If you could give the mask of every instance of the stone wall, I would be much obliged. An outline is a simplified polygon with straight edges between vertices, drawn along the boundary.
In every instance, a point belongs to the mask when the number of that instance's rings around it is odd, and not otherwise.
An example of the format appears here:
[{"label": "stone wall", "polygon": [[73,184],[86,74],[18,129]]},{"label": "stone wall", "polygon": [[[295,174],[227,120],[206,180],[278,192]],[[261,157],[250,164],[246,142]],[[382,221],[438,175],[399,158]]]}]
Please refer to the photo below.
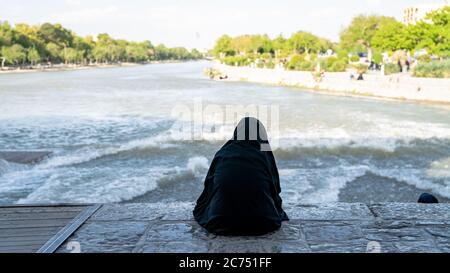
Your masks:
[{"label": "stone wall", "polygon": [[346,95],[370,96],[384,98],[433,102],[450,103],[450,79],[415,78],[405,74],[397,74],[388,76],[384,76],[378,73],[364,75],[364,81],[350,80],[350,72],[344,72],[326,73],[321,82],[316,82],[313,77],[311,72],[293,71],[288,71],[280,69],[265,69],[245,67],[238,67],[216,64],[214,68],[222,73],[222,77],[226,75],[228,81],[244,81],[268,84],[289,86],[326,91],[333,94]]}]

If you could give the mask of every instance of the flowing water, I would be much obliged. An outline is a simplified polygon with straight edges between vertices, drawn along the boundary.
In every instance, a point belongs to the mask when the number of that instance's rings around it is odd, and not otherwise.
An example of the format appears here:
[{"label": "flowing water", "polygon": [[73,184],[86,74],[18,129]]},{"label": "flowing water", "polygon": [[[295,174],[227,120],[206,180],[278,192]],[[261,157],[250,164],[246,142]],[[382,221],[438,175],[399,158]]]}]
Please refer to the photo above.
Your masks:
[{"label": "flowing water", "polygon": [[[202,75],[202,70],[212,64],[205,62],[191,63],[151,65],[133,67],[38,73],[0,75],[0,150],[24,151],[29,150],[53,151],[53,156],[36,165],[29,166],[10,163],[0,159],[0,204],[99,202],[158,202],[162,204],[194,202],[202,190],[204,176],[215,153],[232,134],[234,122],[220,123],[221,118],[201,117],[193,111],[192,120],[201,122],[189,123],[189,118],[173,115],[174,106],[181,105],[193,110],[200,103],[202,108],[213,105],[223,110],[228,106],[279,106],[279,126],[274,128],[266,125],[278,164],[285,203],[308,203],[346,201],[365,202],[374,199],[389,202],[414,200],[421,191],[433,192],[443,199],[450,198],[450,108],[443,106],[332,96],[302,91],[298,89],[246,83],[214,82]],[[190,124],[194,134],[201,132],[195,139],[183,136],[180,124]]]}]

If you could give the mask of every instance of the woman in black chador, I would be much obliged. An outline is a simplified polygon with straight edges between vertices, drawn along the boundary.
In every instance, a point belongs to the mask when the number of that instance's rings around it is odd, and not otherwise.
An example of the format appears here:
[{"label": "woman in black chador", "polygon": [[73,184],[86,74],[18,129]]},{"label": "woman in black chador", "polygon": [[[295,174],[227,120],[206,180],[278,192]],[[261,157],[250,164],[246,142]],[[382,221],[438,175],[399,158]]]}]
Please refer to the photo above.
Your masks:
[{"label": "woman in black chador", "polygon": [[256,118],[244,118],[239,124],[234,133],[233,139],[229,141],[218,151],[213,160],[206,178],[204,191],[199,198],[193,213],[196,221],[210,232],[221,235],[260,235],[274,231],[280,228],[283,221],[289,221],[288,217],[282,208],[282,200],[279,195],[281,191],[278,171],[274,157],[270,147],[264,126]]}]

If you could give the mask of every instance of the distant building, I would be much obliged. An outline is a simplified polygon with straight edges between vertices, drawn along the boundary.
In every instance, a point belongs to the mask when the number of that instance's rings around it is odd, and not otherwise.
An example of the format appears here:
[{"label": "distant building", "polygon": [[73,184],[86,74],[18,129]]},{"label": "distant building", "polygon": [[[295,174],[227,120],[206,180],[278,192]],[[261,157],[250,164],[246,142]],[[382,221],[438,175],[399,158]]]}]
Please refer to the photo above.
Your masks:
[{"label": "distant building", "polygon": [[426,15],[430,12],[436,10],[437,10],[450,4],[450,0],[446,0],[445,3],[425,4],[420,5],[412,6],[409,7],[404,10],[403,21],[404,24],[408,25],[412,24],[416,24],[417,22],[425,20]]}]

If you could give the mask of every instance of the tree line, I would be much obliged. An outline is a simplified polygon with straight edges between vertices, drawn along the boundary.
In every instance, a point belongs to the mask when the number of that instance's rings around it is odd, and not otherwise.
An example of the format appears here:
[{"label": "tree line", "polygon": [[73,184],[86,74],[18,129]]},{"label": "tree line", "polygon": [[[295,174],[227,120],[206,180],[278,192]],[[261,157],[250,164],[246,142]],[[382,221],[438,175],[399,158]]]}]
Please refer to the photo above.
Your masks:
[{"label": "tree line", "polygon": [[[428,13],[425,19],[415,24],[406,25],[391,17],[372,15],[361,15],[354,17],[350,24],[340,34],[340,41],[335,43],[305,31],[300,31],[287,38],[280,36],[272,39],[265,35],[245,35],[234,37],[224,35],[218,39],[211,53],[226,64],[242,66],[251,64],[262,67],[271,68],[277,65],[281,65],[288,69],[297,70],[312,70],[319,62],[326,71],[345,71],[349,64],[358,62],[361,56],[367,56],[369,60],[377,64],[381,64],[385,61],[383,55],[395,56],[396,52],[401,51],[413,56],[420,52],[422,59],[428,62],[432,59],[446,59],[450,57],[450,6]],[[318,58],[325,55],[332,55],[327,58]]]},{"label": "tree line", "polygon": [[193,60],[203,58],[203,55],[195,49],[190,51],[182,47],[169,48],[162,44],[155,46],[149,41],[138,42],[134,42],[121,39],[115,39],[107,34],[100,34],[96,37],[91,36],[81,37],[77,35],[72,31],[59,24],[46,23],[39,25],[17,24],[13,26],[6,21],[0,21],[0,59],[2,68],[6,65],[15,65],[13,66],[44,64],[81,64],[130,62],[139,63],[151,61],[168,60]]}]

